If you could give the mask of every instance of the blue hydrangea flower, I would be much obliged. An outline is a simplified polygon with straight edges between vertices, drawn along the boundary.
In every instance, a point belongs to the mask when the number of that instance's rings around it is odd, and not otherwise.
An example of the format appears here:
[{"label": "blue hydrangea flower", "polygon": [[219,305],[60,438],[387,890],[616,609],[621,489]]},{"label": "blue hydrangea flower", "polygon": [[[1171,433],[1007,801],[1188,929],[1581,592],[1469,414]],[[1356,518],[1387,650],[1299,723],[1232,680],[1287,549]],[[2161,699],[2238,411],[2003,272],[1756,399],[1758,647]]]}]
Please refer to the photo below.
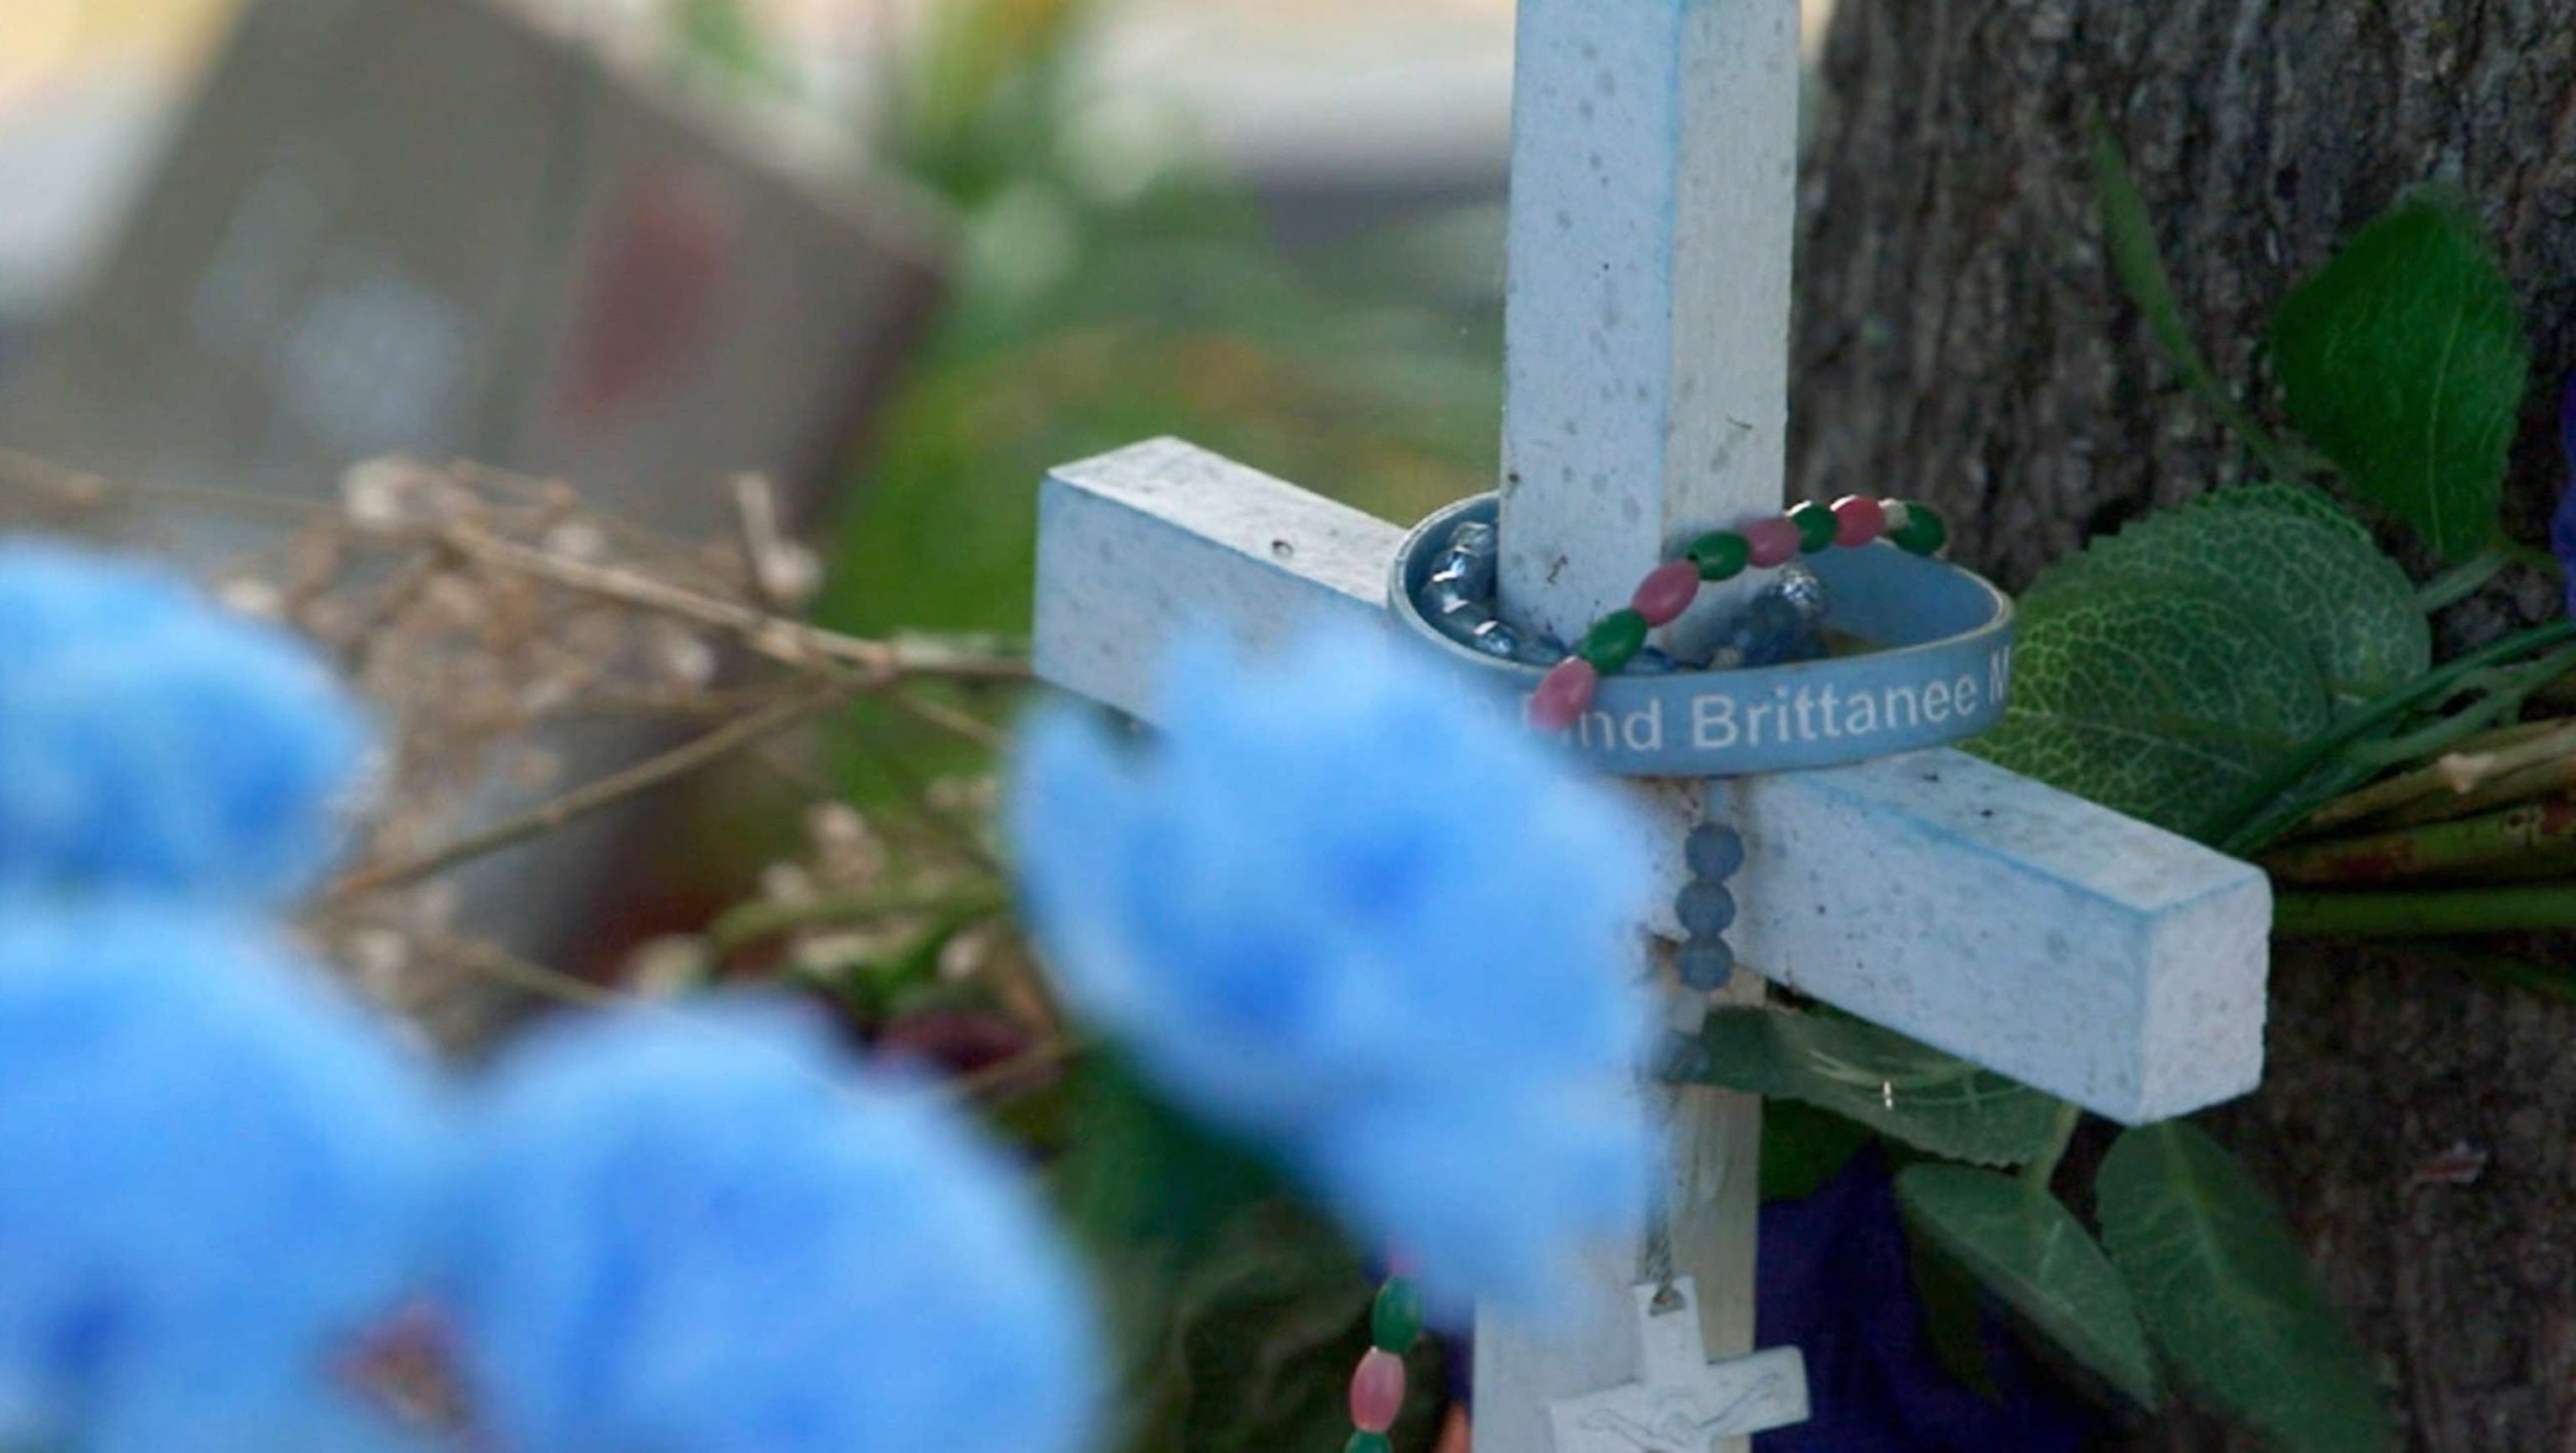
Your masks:
[{"label": "blue hydrangea flower", "polygon": [[425,1070],[375,1020],[247,928],[203,913],[130,902],[0,914],[0,1447],[76,1447],[91,1453],[264,1453],[286,1448],[358,1449],[395,1431],[349,1385],[344,1365],[365,1334],[425,1284],[422,1248],[442,1153],[437,1104]]},{"label": "blue hydrangea flower", "polygon": [[507,1059],[483,1093],[455,1209],[447,1279],[465,1350],[468,1392],[497,1447],[513,1453],[1076,1453],[1089,1431],[1098,1364],[1081,1295],[1011,1170],[979,1147],[927,1089],[850,1077],[822,1030],[774,1006],[736,1006],[689,1015],[599,1017],[542,1035]]},{"label": "blue hydrangea flower", "polygon": [[1632,1226],[1648,1183],[1649,1134],[1632,1090],[1645,1021],[1625,952],[1650,878],[1635,823],[1538,740],[1468,703],[1458,682],[1394,658],[1376,637],[1317,636],[1271,671],[1246,670],[1204,643],[1184,651],[1170,679],[1161,741],[1139,753],[1073,714],[1043,719],[1026,740],[1012,807],[1028,918],[1074,1004],[1130,1049],[1145,1073],[1210,1121],[1270,1146],[1366,1236],[1411,1260],[1428,1296],[1451,1311],[1480,1296],[1545,1308],[1583,1250]]},{"label": "blue hydrangea flower", "polygon": [[2566,601],[2569,614],[2576,617],[2576,378],[2570,378],[2562,409],[2562,442],[2571,473],[2568,485],[2564,488],[2552,522],[2550,542],[2552,551],[2567,570]]},{"label": "blue hydrangea flower", "polygon": [[0,541],[0,841],[0,889],[144,889],[274,901],[303,886],[336,846],[335,802],[352,788],[369,740],[362,717],[319,661],[292,638],[217,608],[176,578],[137,563],[97,558],[51,544]]}]

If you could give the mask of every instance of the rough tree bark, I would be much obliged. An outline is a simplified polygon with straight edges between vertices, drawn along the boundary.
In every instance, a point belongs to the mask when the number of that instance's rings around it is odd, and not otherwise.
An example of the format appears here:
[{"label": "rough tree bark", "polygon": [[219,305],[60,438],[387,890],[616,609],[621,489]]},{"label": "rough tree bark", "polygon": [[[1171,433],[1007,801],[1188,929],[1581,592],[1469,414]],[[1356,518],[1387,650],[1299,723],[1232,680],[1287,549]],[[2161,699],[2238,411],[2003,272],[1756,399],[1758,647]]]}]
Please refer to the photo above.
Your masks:
[{"label": "rough tree bark", "polygon": [[[2568,0],[1842,0],[1827,52],[1803,217],[1795,475],[1820,498],[1864,487],[1921,493],[1955,513],[1965,556],[2016,587],[2089,535],[2243,475],[2243,456],[2159,356],[2105,265],[2087,156],[2091,120],[2104,119],[2131,153],[2193,330],[2219,371],[2270,415],[2258,344],[2271,303],[2386,206],[2427,181],[2459,186],[2485,215],[2525,303],[2547,395],[2576,358],[2576,15]],[[2434,1453],[2576,1450],[2576,1010],[2469,981],[2426,957],[2298,948],[2276,960],[2270,1083],[2259,1097],[2212,1122],[2276,1191],[2381,1365],[2414,1447]],[[2537,540],[2558,480],[2552,404],[2536,394],[2508,496],[2511,528]],[[2553,607],[2525,581],[2449,621],[2453,641]],[[2162,1450],[2257,1447],[2189,1415],[2167,1418],[2138,1442]],[[2416,1171],[2462,1143],[2493,1158],[2474,1185],[2425,1184]]]}]

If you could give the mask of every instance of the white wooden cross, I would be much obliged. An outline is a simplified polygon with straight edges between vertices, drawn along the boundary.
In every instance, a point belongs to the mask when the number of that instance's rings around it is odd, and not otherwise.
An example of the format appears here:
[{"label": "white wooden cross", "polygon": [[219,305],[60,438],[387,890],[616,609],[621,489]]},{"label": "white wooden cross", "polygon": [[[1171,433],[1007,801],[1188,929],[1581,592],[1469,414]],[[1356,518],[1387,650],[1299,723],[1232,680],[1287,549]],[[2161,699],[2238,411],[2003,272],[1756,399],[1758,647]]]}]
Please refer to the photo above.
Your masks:
[{"label": "white wooden cross", "polygon": [[[1799,65],[1797,0],[1521,0],[1510,247],[1509,378],[1501,527],[1503,612],[1569,640],[1689,537],[1776,511],[1782,504]],[[2248,1092],[2259,1080],[2271,896],[2258,870],[1963,755],[1945,750],[1732,784],[1732,816],[1751,846],[1732,943],[1759,974],[2127,1124],[2174,1116]],[[1178,441],[1160,440],[1057,470],[1042,490],[1036,658],[1045,679],[1128,712],[1150,716],[1163,648],[1185,630],[1219,623],[1253,644],[1284,640],[1318,618],[1379,619],[1399,529]],[[1723,1357],[1752,1347],[1759,1101],[1696,1089],[1675,1099],[1666,1184],[1673,1270],[1696,1278],[1704,1346]],[[1478,1326],[1478,1453],[1556,1453],[1550,1405],[1629,1383],[1643,1363],[1631,1302],[1639,1261],[1632,1248],[1598,1267],[1591,1331],[1551,1337],[1485,1319]],[[1704,783],[1638,784],[1652,812],[1665,904],[1685,877],[1680,846],[1705,805]],[[1905,480],[1850,480],[1849,492],[1905,494]],[[1748,974],[1728,999],[1757,1003],[1763,987]],[[1667,907],[1649,930],[1677,933]]]}]

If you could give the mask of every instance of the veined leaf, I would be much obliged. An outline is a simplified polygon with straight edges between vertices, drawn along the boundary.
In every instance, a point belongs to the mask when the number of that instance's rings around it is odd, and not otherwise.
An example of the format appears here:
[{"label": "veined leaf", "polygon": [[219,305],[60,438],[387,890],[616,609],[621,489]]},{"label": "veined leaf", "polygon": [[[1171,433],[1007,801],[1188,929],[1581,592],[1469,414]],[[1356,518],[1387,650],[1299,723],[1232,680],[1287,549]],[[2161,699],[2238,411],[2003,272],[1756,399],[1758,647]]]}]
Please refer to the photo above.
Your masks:
[{"label": "veined leaf", "polygon": [[2023,1164],[2054,1145],[2060,1100],[1886,1030],[1854,1020],[1757,1008],[1722,1010],[1710,1015],[1701,1033],[1698,1081],[1723,1088],[1799,1101],[1835,1112],[1912,1146],[1951,1159],[1998,1166]]},{"label": "veined leaf", "polygon": [[2039,1331],[2140,1405],[2152,1408],[2162,1399],[2156,1367],[2127,1285],[2079,1221],[2052,1194],[2007,1176],[1960,1166],[1927,1165],[1911,1168],[1897,1179],[1898,1196],[1914,1222]]},{"label": "veined leaf", "polygon": [[2385,1453],[2396,1446],[2395,1434],[2365,1355],[2310,1273],[2303,1253],[2274,1208],[2222,1147],[2186,1123],[2170,1122],[2127,1132],[2113,1149],[2096,1181],[2104,1241],[2157,1344],[2205,1394],[2298,1453]]},{"label": "veined leaf", "polygon": [[2431,633],[2406,574],[2378,549],[2365,529],[2323,493],[2305,485],[2271,484],[2218,491],[2178,508],[2160,512],[2092,545],[2051,572],[2023,601],[2030,618],[2043,621],[2052,604],[2116,582],[2228,600],[2308,652],[2322,681],[2337,698],[2366,698],[2388,692],[2421,675],[2431,664]]},{"label": "veined leaf", "polygon": [[2269,763],[2330,722],[2333,701],[2310,653],[2271,622],[2228,596],[2113,576],[2084,589],[2071,585],[2028,612],[2021,633],[2011,707],[2003,726],[1973,741],[1969,749],[1998,764],[2172,830],[2193,834],[2215,805],[2255,783]]},{"label": "veined leaf", "polygon": [[2246,514],[2289,514],[2331,527],[2375,551],[2378,547],[2368,527],[2322,490],[2303,484],[2264,480],[2237,484],[2205,494],[2190,502],[2189,509]]},{"label": "veined leaf", "polygon": [[2325,270],[2286,299],[2273,318],[2272,345],[2289,412],[2301,431],[2330,457],[2361,493],[2412,522],[2436,550],[2452,558],[2472,554],[2496,537],[2501,489],[2530,373],[2529,347],[2513,290],[2472,218],[2447,201],[2407,203],[2364,231]]}]

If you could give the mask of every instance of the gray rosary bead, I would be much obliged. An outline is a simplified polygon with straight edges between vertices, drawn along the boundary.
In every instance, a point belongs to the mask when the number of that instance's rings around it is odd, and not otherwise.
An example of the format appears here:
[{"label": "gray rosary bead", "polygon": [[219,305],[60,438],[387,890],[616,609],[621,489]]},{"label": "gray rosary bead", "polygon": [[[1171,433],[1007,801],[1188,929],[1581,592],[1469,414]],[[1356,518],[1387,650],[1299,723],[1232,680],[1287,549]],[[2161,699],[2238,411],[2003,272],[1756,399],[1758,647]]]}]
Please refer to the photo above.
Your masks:
[{"label": "gray rosary bead", "polygon": [[1698,941],[1716,939],[1734,925],[1737,915],[1737,905],[1733,894],[1721,884],[1703,879],[1687,885],[1681,892],[1676,903],[1677,916],[1683,928]]},{"label": "gray rosary bead", "polygon": [[1682,982],[1697,992],[1713,993],[1724,988],[1731,982],[1736,966],[1735,954],[1723,938],[1698,938],[1682,946],[1677,952],[1677,966]]},{"label": "gray rosary bead", "polygon": [[1731,826],[1721,823],[1706,823],[1695,829],[1686,840],[1686,857],[1692,874],[1701,879],[1721,881],[1731,877],[1741,869],[1746,859],[1746,848],[1740,833]]}]

